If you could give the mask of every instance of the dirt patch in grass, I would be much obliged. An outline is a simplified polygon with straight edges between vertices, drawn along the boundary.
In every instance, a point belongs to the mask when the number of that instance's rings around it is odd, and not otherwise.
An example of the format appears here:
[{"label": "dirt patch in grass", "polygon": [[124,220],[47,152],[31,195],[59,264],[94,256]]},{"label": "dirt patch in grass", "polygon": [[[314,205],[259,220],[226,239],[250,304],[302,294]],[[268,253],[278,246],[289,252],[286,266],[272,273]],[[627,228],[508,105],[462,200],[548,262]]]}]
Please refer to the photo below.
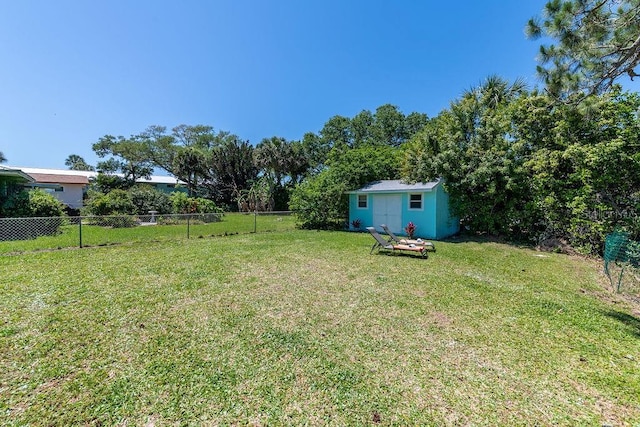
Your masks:
[{"label": "dirt patch in grass", "polygon": [[579,253],[572,247],[563,239],[553,237],[544,240],[537,245],[536,248],[537,250],[545,252],[549,252],[560,253],[568,255],[576,255]]},{"label": "dirt patch in grass", "polygon": [[435,311],[437,312],[432,312],[430,315],[432,320],[435,325],[441,328],[446,328],[450,326],[452,322],[452,319],[444,313]]}]

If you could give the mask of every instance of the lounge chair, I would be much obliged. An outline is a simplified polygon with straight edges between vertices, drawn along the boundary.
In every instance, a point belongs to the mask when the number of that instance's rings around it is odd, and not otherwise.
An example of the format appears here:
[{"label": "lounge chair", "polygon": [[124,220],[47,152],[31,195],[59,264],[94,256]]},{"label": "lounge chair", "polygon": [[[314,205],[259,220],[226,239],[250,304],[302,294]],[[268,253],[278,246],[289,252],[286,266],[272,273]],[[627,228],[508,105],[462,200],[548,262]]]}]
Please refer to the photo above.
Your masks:
[{"label": "lounge chair", "polygon": [[425,246],[418,246],[410,244],[393,244],[387,241],[376,231],[374,227],[367,227],[367,229],[377,242],[371,248],[370,255],[377,247],[378,251],[383,250],[387,250],[392,252],[399,251],[417,252],[424,258],[428,258],[428,253]]},{"label": "lounge chair", "polygon": [[412,244],[418,246],[423,246],[429,250],[435,251],[435,245],[431,242],[420,239],[412,240],[414,239],[403,239],[399,238],[390,230],[386,224],[381,224],[381,227],[390,238],[389,242],[394,242],[397,244],[406,244],[410,245]]}]

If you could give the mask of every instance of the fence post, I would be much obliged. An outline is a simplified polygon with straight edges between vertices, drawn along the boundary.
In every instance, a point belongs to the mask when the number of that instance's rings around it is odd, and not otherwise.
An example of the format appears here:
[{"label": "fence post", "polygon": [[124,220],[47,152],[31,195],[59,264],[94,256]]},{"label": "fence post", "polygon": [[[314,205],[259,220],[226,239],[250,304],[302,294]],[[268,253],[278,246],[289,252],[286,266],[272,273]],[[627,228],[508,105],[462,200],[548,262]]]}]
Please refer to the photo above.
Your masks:
[{"label": "fence post", "polygon": [[187,214],[187,239],[191,238],[190,237],[190,214]]},{"label": "fence post", "polygon": [[83,247],[82,238],[82,217],[80,216],[78,217],[79,229],[79,247],[81,248]]},{"label": "fence post", "polygon": [[254,228],[253,233],[257,233],[257,210],[254,210]]}]

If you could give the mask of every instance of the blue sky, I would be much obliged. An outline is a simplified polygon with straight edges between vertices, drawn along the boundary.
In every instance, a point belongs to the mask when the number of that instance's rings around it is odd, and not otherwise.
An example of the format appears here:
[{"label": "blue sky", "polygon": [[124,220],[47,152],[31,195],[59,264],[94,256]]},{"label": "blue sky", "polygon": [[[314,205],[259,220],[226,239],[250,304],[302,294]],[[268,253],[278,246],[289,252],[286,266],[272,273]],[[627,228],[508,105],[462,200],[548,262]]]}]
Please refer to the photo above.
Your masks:
[{"label": "blue sky", "polygon": [[528,19],[541,11],[546,0],[460,0],[456,2],[353,0],[294,1],[202,0],[160,1],[132,0],[28,0],[20,1],[0,0],[0,148],[11,166],[62,168],[68,154],[79,154],[93,165],[97,160],[90,146],[105,134],[129,136],[153,125],[205,124],[234,133],[256,144],[264,137],[281,136],[294,141],[307,132],[316,132],[334,115],[352,116],[365,109],[373,111],[379,106],[391,102],[406,114],[415,111],[435,116],[467,88],[478,85],[487,75],[496,74],[510,80],[521,77],[532,87],[538,84],[535,69],[539,42],[526,39],[523,29]]}]

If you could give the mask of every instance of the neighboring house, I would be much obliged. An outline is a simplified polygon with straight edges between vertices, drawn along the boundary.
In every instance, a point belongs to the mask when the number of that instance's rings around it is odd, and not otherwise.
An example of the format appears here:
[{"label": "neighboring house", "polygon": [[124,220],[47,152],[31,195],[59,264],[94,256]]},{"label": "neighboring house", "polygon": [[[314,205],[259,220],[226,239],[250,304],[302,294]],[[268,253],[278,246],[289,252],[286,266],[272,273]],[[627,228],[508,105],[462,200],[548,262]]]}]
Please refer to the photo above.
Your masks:
[{"label": "neighboring house", "polygon": [[59,201],[73,209],[80,209],[83,205],[83,196],[89,183],[89,177],[77,174],[45,173],[36,173],[30,172],[29,174],[35,181],[24,185],[28,188],[39,188],[55,196]]},{"label": "neighboring house", "polygon": [[430,239],[442,239],[457,233],[459,229],[459,221],[450,215],[449,204],[449,198],[443,188],[442,180],[425,183],[407,184],[397,180],[385,180],[371,183],[358,190],[349,192],[349,223],[352,224],[354,220],[360,220],[361,228],[372,226],[382,232],[380,224],[386,224],[394,234],[406,235],[404,228],[410,221],[416,226],[415,237]]},{"label": "neighboring house", "polygon": [[[74,209],[80,209],[83,205],[83,197],[89,185],[91,178],[96,178],[99,172],[91,171],[83,171],[19,167],[15,167],[10,170],[19,172],[30,179],[22,183],[22,187],[33,188],[40,188],[50,193],[63,203]],[[136,181],[142,183],[148,184],[163,192],[168,193],[176,191],[186,191],[186,188],[179,186],[184,183],[173,177],[165,176],[152,176],[148,179],[143,178]]]},{"label": "neighboring house", "polygon": [[188,192],[185,182],[181,181],[174,177],[168,176],[163,176],[153,175],[149,179],[143,178],[138,179],[137,182],[151,185],[157,190],[166,193],[171,193],[176,191],[180,191],[186,193]]},{"label": "neighboring house", "polygon": [[34,181],[34,179],[23,171],[19,169],[7,167],[0,165],[0,201],[1,201],[13,193],[22,189],[24,184],[28,184]]}]

